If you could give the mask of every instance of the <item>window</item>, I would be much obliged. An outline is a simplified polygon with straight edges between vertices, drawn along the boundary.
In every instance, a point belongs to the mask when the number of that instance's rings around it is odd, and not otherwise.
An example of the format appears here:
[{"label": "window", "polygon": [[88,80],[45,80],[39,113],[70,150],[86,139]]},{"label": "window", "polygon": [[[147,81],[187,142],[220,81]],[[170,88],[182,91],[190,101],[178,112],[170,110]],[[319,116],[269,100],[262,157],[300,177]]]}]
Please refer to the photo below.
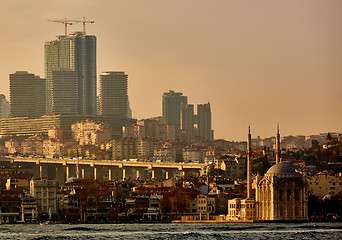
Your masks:
[{"label": "window", "polygon": [[298,189],[295,189],[294,196],[295,200],[299,200],[299,193]]},{"label": "window", "polygon": [[288,202],[290,200],[292,200],[291,191],[292,190],[287,190],[287,198]]},{"label": "window", "polygon": [[299,216],[299,210],[298,206],[295,206],[295,216]]},{"label": "window", "polygon": [[284,217],[284,207],[280,207],[280,210],[279,208],[280,211],[279,210],[281,218],[283,215]]}]

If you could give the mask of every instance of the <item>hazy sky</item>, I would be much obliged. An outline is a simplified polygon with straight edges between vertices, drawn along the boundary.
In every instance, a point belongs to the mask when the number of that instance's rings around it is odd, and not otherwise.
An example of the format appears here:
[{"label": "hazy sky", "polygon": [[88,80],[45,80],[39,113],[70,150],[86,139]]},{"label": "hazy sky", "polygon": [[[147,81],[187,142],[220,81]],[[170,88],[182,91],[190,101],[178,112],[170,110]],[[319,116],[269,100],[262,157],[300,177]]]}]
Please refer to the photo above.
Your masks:
[{"label": "hazy sky", "polygon": [[[125,71],[129,76],[129,96],[134,117],[139,119],[161,115],[161,100],[163,92],[171,89],[182,92],[187,96],[190,103],[197,104],[211,102],[213,125],[215,132],[215,138],[224,138],[228,140],[242,140],[246,138],[248,123],[252,128],[252,136],[268,137],[275,134],[277,120],[280,124],[282,135],[314,134],[330,131],[342,131],[342,0],[336,0],[190,0],[82,0],[73,1],[59,0],[13,0],[2,2],[0,10],[1,53],[0,62],[0,92],[9,97],[8,75],[18,70],[25,70],[44,77],[44,41],[55,40],[55,36],[65,32],[62,24],[47,22],[47,19],[80,19],[84,16],[96,22],[87,26],[87,33],[97,35],[98,76],[102,71]],[[79,24],[69,27],[70,31],[80,31],[83,25]]]}]

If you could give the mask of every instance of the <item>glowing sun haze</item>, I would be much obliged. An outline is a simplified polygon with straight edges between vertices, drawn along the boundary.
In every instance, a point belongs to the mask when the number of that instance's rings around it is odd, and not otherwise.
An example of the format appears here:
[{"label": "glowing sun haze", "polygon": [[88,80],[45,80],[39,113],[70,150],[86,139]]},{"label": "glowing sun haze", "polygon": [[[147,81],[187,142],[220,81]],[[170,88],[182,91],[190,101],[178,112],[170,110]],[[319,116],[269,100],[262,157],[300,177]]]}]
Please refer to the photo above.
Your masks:
[{"label": "glowing sun haze", "polygon": [[[1,51],[0,64],[1,93],[9,97],[8,75],[18,70],[25,70],[44,77],[44,41],[55,40],[55,36],[65,32],[62,24],[48,22],[47,19],[80,19],[84,16],[96,22],[86,26],[87,33],[97,35],[97,53],[98,75],[104,71],[125,71],[129,76],[129,95],[133,116],[138,119],[152,117],[161,115],[161,103],[162,93],[171,89],[182,92],[188,97],[189,102],[195,104],[205,103],[209,100],[212,107],[213,128],[215,132],[215,138],[224,138],[228,140],[242,140],[246,139],[248,123],[252,125],[252,137],[267,137],[275,135],[276,123],[280,122],[281,135],[316,134],[329,131],[341,131],[342,107],[342,1],[338,0],[291,0],[285,1],[263,0],[256,1],[202,0],[172,0],[167,1],[153,0],[106,0],[90,1],[32,0],[28,1],[12,0],[3,2],[0,11]],[[82,30],[82,24],[69,26],[69,32]]]}]

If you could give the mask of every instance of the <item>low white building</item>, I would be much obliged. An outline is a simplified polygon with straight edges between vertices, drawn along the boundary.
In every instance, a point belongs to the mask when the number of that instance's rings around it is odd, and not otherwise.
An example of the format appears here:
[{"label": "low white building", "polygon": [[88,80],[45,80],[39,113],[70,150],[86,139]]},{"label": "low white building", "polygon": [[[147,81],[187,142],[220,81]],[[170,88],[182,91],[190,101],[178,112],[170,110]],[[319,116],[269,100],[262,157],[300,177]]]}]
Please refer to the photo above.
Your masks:
[{"label": "low white building", "polygon": [[52,214],[56,214],[57,212],[57,188],[58,184],[56,180],[52,179],[44,178],[38,178],[30,181],[30,194],[37,199],[37,208],[39,213],[42,214],[49,214],[49,218],[51,218]]},{"label": "low white building", "polygon": [[228,211],[227,220],[255,220],[256,218],[256,213],[255,200],[253,199],[244,199],[237,198],[229,200],[228,201]]}]

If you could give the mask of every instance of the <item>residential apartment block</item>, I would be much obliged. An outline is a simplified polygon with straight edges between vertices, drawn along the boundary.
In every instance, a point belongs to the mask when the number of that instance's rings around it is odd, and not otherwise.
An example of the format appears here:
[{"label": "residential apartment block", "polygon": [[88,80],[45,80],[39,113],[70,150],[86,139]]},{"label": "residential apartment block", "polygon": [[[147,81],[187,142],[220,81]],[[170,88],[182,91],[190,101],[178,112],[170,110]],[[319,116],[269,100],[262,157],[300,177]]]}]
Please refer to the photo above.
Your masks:
[{"label": "residential apartment block", "polygon": [[310,194],[315,195],[321,198],[328,195],[332,195],[341,194],[342,192],[342,174],[337,174],[330,172],[325,171],[327,172],[321,172],[311,177],[308,177],[308,189]]},{"label": "residential apartment block", "polygon": [[109,124],[101,122],[97,122],[89,120],[83,120],[85,121],[78,122],[74,124],[71,126],[73,138],[75,140],[81,145],[94,145],[105,142],[111,139],[111,134],[112,130]]},{"label": "residential apartment block", "polygon": [[57,213],[57,188],[58,184],[56,180],[49,179],[45,178],[40,178],[36,179],[32,179],[30,182],[30,194],[37,199],[37,202],[38,212],[52,215]]}]

